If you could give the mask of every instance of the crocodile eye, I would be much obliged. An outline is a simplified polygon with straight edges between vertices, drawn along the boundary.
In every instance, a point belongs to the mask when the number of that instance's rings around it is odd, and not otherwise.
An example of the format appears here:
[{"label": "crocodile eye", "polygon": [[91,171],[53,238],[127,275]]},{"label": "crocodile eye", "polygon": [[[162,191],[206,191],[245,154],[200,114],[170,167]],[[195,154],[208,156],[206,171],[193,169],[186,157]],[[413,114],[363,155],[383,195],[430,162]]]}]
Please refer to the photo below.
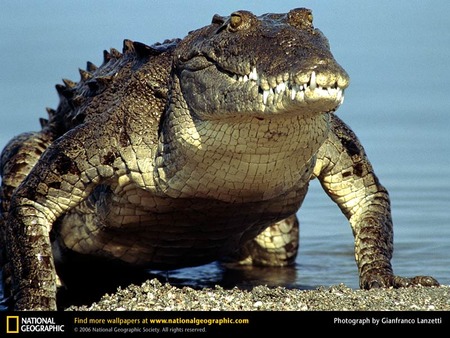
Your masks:
[{"label": "crocodile eye", "polygon": [[230,29],[233,31],[237,30],[241,25],[243,20],[242,19],[241,15],[238,13],[234,13],[232,14],[231,15],[229,25]]}]

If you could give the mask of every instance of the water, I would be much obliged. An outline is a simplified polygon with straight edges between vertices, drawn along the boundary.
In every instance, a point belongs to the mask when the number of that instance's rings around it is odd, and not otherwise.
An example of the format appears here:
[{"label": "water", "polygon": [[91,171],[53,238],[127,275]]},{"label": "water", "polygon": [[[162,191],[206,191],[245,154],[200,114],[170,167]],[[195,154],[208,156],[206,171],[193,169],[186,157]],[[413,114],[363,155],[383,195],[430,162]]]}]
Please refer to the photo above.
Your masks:
[{"label": "water", "polygon": [[[124,38],[150,43],[174,37],[182,37],[190,30],[209,23],[213,13],[226,15],[237,9],[245,8],[260,14],[267,12],[283,12],[295,7],[304,6],[313,9],[315,23],[329,38],[335,56],[352,78],[344,104],[337,112],[356,132],[363,144],[381,181],[390,191],[395,233],[394,272],[407,276],[419,274],[434,275],[442,284],[450,284],[449,258],[450,248],[450,159],[449,152],[450,138],[448,130],[450,123],[450,24],[448,17],[450,1],[384,1],[336,0],[331,2],[303,1],[249,1],[244,4],[239,1],[214,2],[208,1],[131,1],[104,1],[73,3],[51,0],[44,2],[2,1],[0,15],[0,48],[2,55],[0,66],[0,100],[1,104],[0,148],[17,133],[38,129],[38,118],[45,116],[44,106],[56,107],[58,100],[53,86],[64,78],[78,79],[77,67],[83,68],[88,60],[100,65],[102,50],[112,47],[120,49]],[[216,264],[170,272],[168,278],[179,283],[199,286],[220,283],[226,285],[279,284],[306,289],[343,282],[354,288],[358,288],[358,277],[353,255],[353,240],[349,225],[338,209],[323,192],[317,182],[312,182],[309,194],[299,214],[301,222],[301,246],[296,266],[281,273],[265,270],[225,272]]]}]

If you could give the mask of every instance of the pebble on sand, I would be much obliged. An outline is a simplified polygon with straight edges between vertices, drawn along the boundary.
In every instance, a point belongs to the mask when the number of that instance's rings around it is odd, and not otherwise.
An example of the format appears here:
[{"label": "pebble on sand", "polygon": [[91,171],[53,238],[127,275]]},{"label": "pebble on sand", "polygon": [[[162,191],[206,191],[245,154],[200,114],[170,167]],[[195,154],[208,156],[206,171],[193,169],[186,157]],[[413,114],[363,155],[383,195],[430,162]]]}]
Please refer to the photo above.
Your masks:
[{"label": "pebble on sand", "polygon": [[72,311],[177,311],[261,311],[378,311],[382,310],[391,311],[439,311],[450,310],[450,286],[444,285],[437,287],[423,287],[419,286],[407,288],[393,289],[354,290],[342,284],[329,287],[320,287],[315,290],[288,289],[283,287],[256,286],[249,290],[243,290],[236,287],[232,289],[225,289],[219,286],[197,290],[190,287],[176,287],[167,283],[163,284],[156,279],[145,281],[141,286],[131,285],[126,288],[119,288],[116,293],[104,295],[99,301],[87,306],[72,306],[66,309]]}]

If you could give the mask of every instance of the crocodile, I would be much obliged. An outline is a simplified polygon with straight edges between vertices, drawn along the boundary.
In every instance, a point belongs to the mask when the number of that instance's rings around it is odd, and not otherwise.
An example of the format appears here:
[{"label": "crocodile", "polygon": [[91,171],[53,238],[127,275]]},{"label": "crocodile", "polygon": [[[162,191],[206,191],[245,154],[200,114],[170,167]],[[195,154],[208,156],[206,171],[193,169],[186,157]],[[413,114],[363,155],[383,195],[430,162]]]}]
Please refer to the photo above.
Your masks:
[{"label": "crocodile", "polygon": [[122,53],[113,48],[103,53],[104,61],[99,67],[89,61],[78,82],[65,79],[56,87],[60,100],[57,109],[48,109],[48,119],[40,119],[42,130],[17,135],[6,145],[1,155],[2,259],[5,289],[16,310],[58,310],[57,289],[64,283],[64,269],[70,269],[74,261],[115,262],[138,269],[173,269],[219,261],[225,264],[284,267],[294,264],[299,246],[299,223],[297,215],[312,179],[318,179],[326,192],[347,217],[354,236],[354,252],[361,288],[424,286],[440,285],[430,276],[403,277],[395,275],[391,263],[393,248],[393,229],[388,192],[379,181],[357,136],[335,113],[342,102],[350,77],[333,57],[328,40],[314,25],[311,9],[300,8],[284,13],[269,13],[259,16],[243,9],[228,16],[213,15],[211,24],[188,33],[186,37],[149,45],[124,39]]}]

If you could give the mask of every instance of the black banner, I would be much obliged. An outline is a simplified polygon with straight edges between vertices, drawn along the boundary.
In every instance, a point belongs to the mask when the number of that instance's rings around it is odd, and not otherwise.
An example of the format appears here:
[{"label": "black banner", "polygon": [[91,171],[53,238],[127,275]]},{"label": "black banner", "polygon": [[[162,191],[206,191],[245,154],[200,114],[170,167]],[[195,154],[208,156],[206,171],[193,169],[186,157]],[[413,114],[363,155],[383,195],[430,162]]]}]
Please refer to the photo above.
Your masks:
[{"label": "black banner", "polygon": [[262,311],[246,312],[234,311],[226,312],[216,311],[204,312],[200,311],[196,312],[133,312],[120,311],[114,312],[6,312],[0,313],[0,336],[22,337],[20,336],[71,337],[97,336],[120,337],[131,335],[133,337],[154,335],[159,336],[175,335],[175,337],[191,336],[202,337],[232,337],[232,335],[251,337],[270,334],[280,335],[289,331],[300,335],[304,334],[303,330],[313,329],[315,333],[330,330],[334,333],[352,331],[374,330],[378,332],[401,328],[402,332],[447,332],[450,328],[450,317],[449,312],[432,311],[428,312],[394,312],[390,311],[382,312],[353,312],[349,311],[337,312],[282,312]]}]

